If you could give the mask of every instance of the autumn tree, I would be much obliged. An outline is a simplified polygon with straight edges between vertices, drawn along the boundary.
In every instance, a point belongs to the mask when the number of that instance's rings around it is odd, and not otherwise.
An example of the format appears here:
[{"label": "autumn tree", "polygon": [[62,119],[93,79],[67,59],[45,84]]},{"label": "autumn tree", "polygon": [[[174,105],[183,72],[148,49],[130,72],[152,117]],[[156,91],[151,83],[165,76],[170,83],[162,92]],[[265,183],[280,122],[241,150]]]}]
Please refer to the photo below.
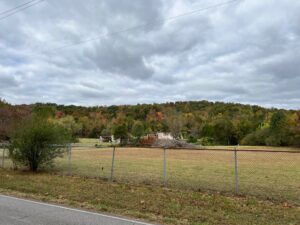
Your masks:
[{"label": "autumn tree", "polygon": [[27,119],[31,117],[31,112],[30,107],[26,106],[13,106],[9,104],[2,100],[0,100],[0,141],[3,140],[7,141],[10,139],[12,132],[16,129],[15,127],[19,124],[22,119]]},{"label": "autumn tree", "polygon": [[179,139],[181,136],[181,132],[184,125],[184,122],[182,118],[179,114],[172,114],[174,115],[169,115],[166,120],[166,123],[172,136],[177,139]]}]

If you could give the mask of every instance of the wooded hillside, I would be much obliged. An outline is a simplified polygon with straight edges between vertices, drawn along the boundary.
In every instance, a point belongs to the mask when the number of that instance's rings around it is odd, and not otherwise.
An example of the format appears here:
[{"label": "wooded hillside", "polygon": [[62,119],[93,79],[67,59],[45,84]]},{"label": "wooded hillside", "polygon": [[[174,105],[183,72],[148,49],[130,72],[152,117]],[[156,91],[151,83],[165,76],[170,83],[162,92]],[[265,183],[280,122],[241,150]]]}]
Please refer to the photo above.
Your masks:
[{"label": "wooded hillside", "polygon": [[251,145],[292,146],[300,146],[300,111],[272,109],[255,106],[229,103],[201,101],[178,102],[161,104],[146,104],[114,106],[85,107],[72,105],[68,106],[49,103],[45,104],[39,103],[31,105],[12,105],[2,100],[0,102],[0,140],[9,140],[11,130],[22,120],[31,117],[35,115],[45,117],[54,123],[60,124],[69,130],[72,134],[74,138],[81,137],[85,137],[96,138],[100,135],[105,135],[115,134],[120,136],[137,138],[145,134],[160,132],[171,132],[174,137],[187,139],[190,142],[197,142],[204,145],[234,145],[238,144]]}]

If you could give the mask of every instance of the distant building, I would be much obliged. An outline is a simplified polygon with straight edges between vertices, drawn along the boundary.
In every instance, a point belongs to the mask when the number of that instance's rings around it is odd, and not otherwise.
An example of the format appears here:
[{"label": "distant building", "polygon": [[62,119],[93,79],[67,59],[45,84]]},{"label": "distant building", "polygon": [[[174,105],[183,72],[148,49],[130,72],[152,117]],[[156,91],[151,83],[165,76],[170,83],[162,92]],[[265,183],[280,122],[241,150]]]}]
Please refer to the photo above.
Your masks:
[{"label": "distant building", "polygon": [[157,139],[161,140],[160,139],[174,140],[174,137],[170,134],[172,133],[166,133],[160,132],[155,135],[157,135]]},{"label": "distant building", "polygon": [[170,134],[172,133],[168,133],[158,132],[159,133],[152,134],[148,134],[142,138],[141,143],[144,145],[150,145],[154,144],[157,140],[174,140],[174,137]]},{"label": "distant building", "polygon": [[113,143],[117,144],[120,143],[120,139],[116,139],[115,140],[114,135],[110,135],[112,136],[100,136],[99,139],[100,144],[103,143]]}]

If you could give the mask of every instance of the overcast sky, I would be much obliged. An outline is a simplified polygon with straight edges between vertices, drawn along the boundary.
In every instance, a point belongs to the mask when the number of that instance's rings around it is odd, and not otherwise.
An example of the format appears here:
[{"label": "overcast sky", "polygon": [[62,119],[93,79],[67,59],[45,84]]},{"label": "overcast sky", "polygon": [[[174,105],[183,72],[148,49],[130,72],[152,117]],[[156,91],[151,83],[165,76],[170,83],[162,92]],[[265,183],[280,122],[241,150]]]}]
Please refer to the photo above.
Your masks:
[{"label": "overcast sky", "polygon": [[[300,0],[243,0],[220,7],[213,8],[172,20],[165,19],[215,5],[226,0],[64,0],[48,0],[1,20],[1,13],[30,0],[1,0],[0,6],[0,96],[13,104],[41,102],[53,102],[61,104],[94,105],[129,104],[190,100],[204,100],[248,103],[271,107],[300,109]],[[150,25],[123,32],[119,32],[129,28],[150,23]]]}]

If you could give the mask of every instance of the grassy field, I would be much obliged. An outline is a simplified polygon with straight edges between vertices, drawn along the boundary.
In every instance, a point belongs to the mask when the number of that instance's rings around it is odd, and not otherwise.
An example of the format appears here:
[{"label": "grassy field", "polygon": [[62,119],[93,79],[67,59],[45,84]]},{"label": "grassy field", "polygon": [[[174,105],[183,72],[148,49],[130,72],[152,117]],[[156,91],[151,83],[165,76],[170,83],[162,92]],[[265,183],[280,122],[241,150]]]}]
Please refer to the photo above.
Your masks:
[{"label": "grassy field", "polygon": [[[262,199],[295,204],[300,205],[300,154],[283,153],[279,152],[272,153],[266,152],[238,152],[239,194],[256,196]],[[231,194],[234,190],[234,159],[233,152],[204,150],[199,151],[185,150],[167,150],[166,157],[167,166],[166,175],[167,187],[181,189],[201,190],[208,191],[214,191]],[[113,177],[115,181],[136,184],[143,184],[156,186],[160,186],[164,183],[163,168],[163,159],[164,153],[162,149],[126,148],[116,148],[115,157],[114,175]],[[112,148],[96,148],[91,145],[84,147],[73,147],[70,165],[67,154],[62,158],[57,159],[52,172],[62,175],[75,175],[87,177],[93,177],[109,179],[111,175],[112,153]],[[12,164],[8,158],[5,158],[5,168],[11,168]],[[0,157],[0,166],[2,165],[2,158]]]},{"label": "grassy field", "polygon": [[[234,161],[233,152],[205,150],[196,151],[190,150],[167,150],[167,188],[162,187],[163,181],[163,159],[164,153],[162,149],[128,148],[116,148],[115,156],[114,179],[118,182],[108,182],[111,174],[112,148],[95,148],[92,142],[82,144],[86,147],[72,147],[71,164],[69,164],[67,153],[63,158],[57,159],[51,171],[55,174],[44,173],[34,174],[18,171],[5,170],[0,169],[0,193],[4,193],[83,208],[98,211],[118,214],[131,217],[135,217],[164,224],[200,225],[217,224],[287,224],[296,225],[300,220],[300,153],[293,154],[277,152],[273,153],[259,152],[238,152],[239,197],[234,197]],[[11,168],[12,164],[6,155],[5,160],[5,168]],[[2,164],[2,152],[0,148],[0,167]],[[70,174],[75,176],[60,176]],[[276,149],[284,151],[288,149]]]},{"label": "grassy field", "polygon": [[[296,204],[300,204],[300,154],[283,153],[247,152],[238,152],[239,193],[243,195],[250,195],[257,196],[263,199],[269,199],[275,201],[285,201]],[[167,162],[167,183],[168,187],[184,189],[220,191],[226,193],[232,193],[234,190],[234,159],[233,152],[204,150],[199,151],[185,150],[167,150],[166,156]],[[125,148],[117,148],[115,154],[114,174],[113,178],[117,181],[138,184],[145,184],[158,186],[163,184],[163,149]],[[68,164],[68,156],[56,161],[55,171],[63,175],[70,173],[76,175],[109,179],[111,175],[112,153],[112,148],[104,148],[98,149],[91,147],[77,147],[72,150],[71,164]]]},{"label": "grassy field", "polygon": [[212,194],[203,192],[184,190],[175,190],[144,185],[138,185],[114,183],[97,179],[78,177],[51,175],[44,173],[34,174],[0,169],[0,193],[72,206],[90,210],[117,214],[129,217],[134,217],[163,224],[182,225],[232,225],[249,224],[263,225],[267,224],[282,225],[284,224],[295,225],[299,224],[300,218],[300,208],[295,206],[284,203],[275,203],[267,201],[263,201],[252,197],[233,197],[221,195],[216,193]]},{"label": "grassy field", "polygon": [[79,138],[78,141],[78,143],[85,144],[99,144],[99,139],[95,138]]},{"label": "grassy field", "polygon": [[106,143],[100,143],[99,139],[95,138],[79,138],[77,143],[71,144],[74,146],[80,146],[84,145],[82,146],[95,147],[97,145],[103,147],[110,147],[111,145],[112,144],[108,142]]},{"label": "grassy field", "polygon": [[260,150],[265,151],[263,150],[272,151],[299,151],[300,153],[300,148],[292,147],[281,147],[263,146],[202,146],[202,148],[207,149],[217,149],[234,150],[236,148],[238,150]]},{"label": "grassy field", "polygon": [[[207,149],[222,149],[233,150],[236,148],[239,150],[263,150],[282,151],[300,151],[300,148],[290,147],[280,147],[262,146],[220,146],[198,146],[196,147]],[[80,145],[80,144],[94,146],[96,144],[100,145],[100,144],[99,139],[95,138],[79,138],[77,144]],[[109,145],[110,147],[110,143],[102,143],[101,145],[108,147]]]}]

